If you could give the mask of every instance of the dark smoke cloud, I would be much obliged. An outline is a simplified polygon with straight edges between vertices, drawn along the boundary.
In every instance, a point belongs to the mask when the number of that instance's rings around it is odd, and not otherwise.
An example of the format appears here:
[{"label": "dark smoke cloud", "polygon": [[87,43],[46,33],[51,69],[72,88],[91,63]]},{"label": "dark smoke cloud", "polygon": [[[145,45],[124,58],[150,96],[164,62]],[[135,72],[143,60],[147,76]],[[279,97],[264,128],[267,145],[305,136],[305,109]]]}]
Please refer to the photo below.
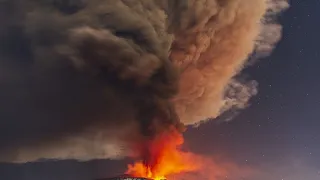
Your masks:
[{"label": "dark smoke cloud", "polygon": [[[10,20],[0,23],[6,25],[1,28],[1,81],[1,117],[1,149],[10,153],[1,153],[10,160],[33,160],[39,157],[60,158],[74,158],[84,156],[78,150],[93,154],[104,144],[96,144],[96,137],[105,143],[125,133],[131,133],[130,138],[137,138],[141,135],[150,136],[168,126],[178,125],[178,120],[168,100],[177,92],[177,72],[168,59],[168,52],[172,38],[166,31],[165,14],[158,6],[151,2],[143,1],[136,3],[129,1],[107,1],[95,0],[84,3],[75,1],[8,1],[2,2],[2,13],[12,16]],[[66,150],[56,151],[65,146]],[[130,131],[124,130],[131,126]]]},{"label": "dark smoke cloud", "polygon": [[43,158],[58,159],[72,159],[87,160],[95,158],[115,158],[130,154],[127,147],[132,142],[138,141],[145,137],[151,137],[173,125],[179,130],[183,129],[180,121],[185,124],[196,124],[209,118],[215,118],[230,108],[245,108],[250,97],[256,93],[256,83],[238,81],[233,78],[241,70],[252,51],[262,52],[270,52],[278,39],[267,41],[269,32],[280,34],[281,28],[275,23],[272,16],[288,6],[285,0],[185,0],[120,0],[116,1],[98,0],[1,0],[0,5],[0,122],[0,161],[20,162],[33,161]]}]

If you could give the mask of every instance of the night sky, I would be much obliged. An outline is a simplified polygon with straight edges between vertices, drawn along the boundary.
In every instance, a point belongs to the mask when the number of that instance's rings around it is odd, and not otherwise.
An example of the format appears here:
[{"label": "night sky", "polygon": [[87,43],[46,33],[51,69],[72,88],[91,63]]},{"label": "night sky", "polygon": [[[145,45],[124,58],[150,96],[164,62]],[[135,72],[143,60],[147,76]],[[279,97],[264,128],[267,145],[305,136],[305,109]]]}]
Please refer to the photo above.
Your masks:
[{"label": "night sky", "polygon": [[[252,99],[250,107],[244,110],[230,122],[223,123],[215,121],[211,121],[197,128],[190,129],[185,133],[186,144],[190,150],[196,153],[208,156],[219,156],[225,161],[236,165],[241,169],[229,175],[224,179],[269,180],[315,180],[320,179],[320,135],[319,131],[320,103],[320,86],[318,82],[320,77],[319,64],[320,53],[318,43],[320,39],[320,30],[319,15],[320,0],[291,0],[291,8],[279,18],[284,27],[283,37],[272,55],[260,61],[254,66],[245,69],[243,73],[259,82],[259,94]],[[127,161],[104,161],[100,160],[83,163],[72,161],[46,162],[40,163],[30,163],[21,165],[7,164],[0,164],[0,180],[89,180],[100,177],[117,175],[125,171]],[[247,174],[240,170],[245,166],[255,172]]]}]

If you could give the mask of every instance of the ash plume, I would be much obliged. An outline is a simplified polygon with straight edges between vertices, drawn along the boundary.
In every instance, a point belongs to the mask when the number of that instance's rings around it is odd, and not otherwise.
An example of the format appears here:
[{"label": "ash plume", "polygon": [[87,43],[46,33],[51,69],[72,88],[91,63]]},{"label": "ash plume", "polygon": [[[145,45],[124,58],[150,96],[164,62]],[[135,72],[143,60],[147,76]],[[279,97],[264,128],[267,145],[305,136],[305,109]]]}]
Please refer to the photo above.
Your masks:
[{"label": "ash plume", "polygon": [[46,0],[42,1],[32,0],[1,0],[0,5],[0,107],[0,161],[15,162],[25,162],[43,159],[71,159],[86,160],[104,158],[118,158],[132,154],[129,146],[146,138],[151,138],[172,127],[182,131],[184,125],[195,125],[210,118],[214,118],[231,108],[245,108],[252,95],[256,94],[256,82],[239,81],[235,77],[245,65],[252,52],[256,54],[268,54],[280,38],[281,28],[275,21],[275,16],[288,6],[285,0],[124,0],[113,1],[101,0]]},{"label": "ash plume", "polygon": [[284,0],[229,0],[203,1],[199,0],[190,4],[193,8],[187,9],[192,12],[183,11],[181,18],[181,31],[177,34],[172,46],[171,60],[181,69],[181,73],[179,83],[179,93],[175,97],[174,102],[179,116],[185,124],[198,124],[204,121],[215,118],[226,111],[233,108],[237,109],[247,107],[250,97],[256,94],[258,85],[254,80],[244,80],[235,77],[245,65],[248,59],[254,52],[256,58],[270,53],[275,45],[279,40],[281,36],[281,26],[277,24],[275,15],[288,7],[288,2]]}]

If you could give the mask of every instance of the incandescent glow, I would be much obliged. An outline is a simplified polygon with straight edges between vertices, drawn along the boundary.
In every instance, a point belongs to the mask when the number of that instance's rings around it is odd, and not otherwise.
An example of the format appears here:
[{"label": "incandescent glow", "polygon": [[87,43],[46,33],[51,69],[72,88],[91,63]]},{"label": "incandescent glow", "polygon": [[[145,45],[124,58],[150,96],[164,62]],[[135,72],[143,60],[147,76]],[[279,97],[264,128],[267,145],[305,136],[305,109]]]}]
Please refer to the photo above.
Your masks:
[{"label": "incandescent glow", "polygon": [[175,131],[169,131],[171,132],[164,133],[160,135],[154,140],[150,142],[149,146],[150,156],[148,160],[149,164],[147,165],[141,161],[139,161],[132,165],[128,165],[128,169],[126,173],[134,176],[141,177],[151,178],[157,180],[165,179],[169,175],[198,170],[201,166],[199,164],[194,162],[194,155],[191,153],[182,151],[180,148],[184,141],[182,135]]}]

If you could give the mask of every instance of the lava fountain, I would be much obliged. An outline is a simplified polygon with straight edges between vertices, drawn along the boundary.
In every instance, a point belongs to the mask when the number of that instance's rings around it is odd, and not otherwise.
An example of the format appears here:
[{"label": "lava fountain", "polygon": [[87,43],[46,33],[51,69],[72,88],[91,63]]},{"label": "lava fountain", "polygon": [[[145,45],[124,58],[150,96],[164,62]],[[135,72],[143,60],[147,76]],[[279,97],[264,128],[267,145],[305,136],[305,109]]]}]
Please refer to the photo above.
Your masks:
[{"label": "lava fountain", "polygon": [[145,154],[142,154],[143,160],[138,161],[133,164],[128,165],[128,169],[126,173],[133,176],[138,177],[153,178],[151,179],[158,180],[165,179],[169,175],[177,174],[186,172],[190,172],[198,170],[200,166],[195,159],[195,155],[189,152],[186,152],[181,149],[181,147],[184,142],[182,134],[173,129],[160,134],[155,139],[151,140],[144,144],[147,150],[141,151]]}]

